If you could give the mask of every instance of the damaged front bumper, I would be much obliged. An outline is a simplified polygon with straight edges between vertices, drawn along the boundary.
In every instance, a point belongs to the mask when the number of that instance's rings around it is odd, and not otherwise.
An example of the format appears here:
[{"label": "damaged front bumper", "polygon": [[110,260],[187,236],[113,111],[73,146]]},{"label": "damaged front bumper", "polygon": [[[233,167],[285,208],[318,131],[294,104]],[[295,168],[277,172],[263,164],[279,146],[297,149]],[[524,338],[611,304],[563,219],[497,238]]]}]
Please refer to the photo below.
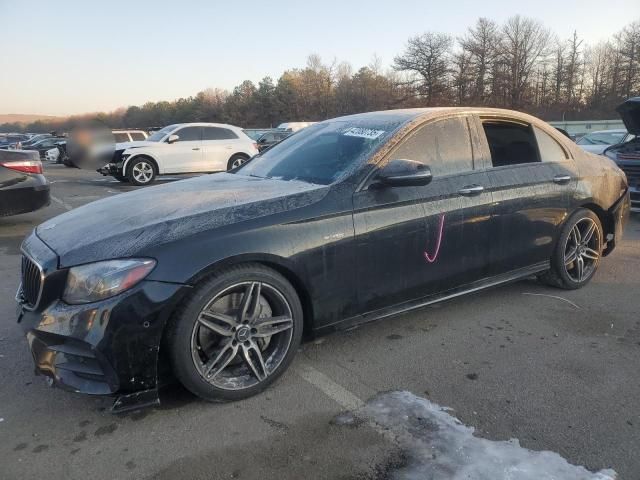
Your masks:
[{"label": "damaged front bumper", "polygon": [[[106,300],[82,305],[70,305],[60,300],[66,281],[66,271],[53,268],[54,259],[42,261],[42,255],[30,255],[41,267],[42,291],[38,304],[34,307],[26,306],[19,290],[17,311],[18,322],[24,331],[34,360],[36,373],[47,376],[52,384],[69,391],[94,395],[117,395],[114,410],[121,411],[158,403],[158,389],[161,366],[159,355],[164,328],[175,306],[189,287],[185,285],[145,280],[129,290]],[[31,247],[35,242],[33,234],[30,238]]]},{"label": "damaged front bumper", "polygon": [[104,166],[96,170],[99,174],[100,173],[105,176],[122,175],[123,169],[122,171],[123,163],[109,163]]}]

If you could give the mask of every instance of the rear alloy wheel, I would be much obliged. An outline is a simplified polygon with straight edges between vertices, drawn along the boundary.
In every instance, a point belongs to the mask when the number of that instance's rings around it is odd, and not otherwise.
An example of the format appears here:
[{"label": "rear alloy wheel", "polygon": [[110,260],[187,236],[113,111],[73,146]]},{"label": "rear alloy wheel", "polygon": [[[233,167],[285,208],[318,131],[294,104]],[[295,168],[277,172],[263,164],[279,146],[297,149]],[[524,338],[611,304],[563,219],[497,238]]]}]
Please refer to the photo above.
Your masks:
[{"label": "rear alloy wheel", "polygon": [[551,270],[542,275],[541,279],[551,285],[566,289],[577,289],[589,282],[597,270],[602,253],[603,245],[603,238],[601,222],[595,213],[586,209],[580,209],[565,224],[551,262]]},{"label": "rear alloy wheel", "polygon": [[185,387],[204,399],[213,401],[236,400],[256,394],[265,388],[284,372],[296,353],[302,334],[302,310],[297,294],[289,282],[276,272],[260,265],[242,265],[222,272],[211,279],[196,291],[178,314],[170,337],[172,358],[175,374]]},{"label": "rear alloy wheel", "polygon": [[128,169],[128,173],[127,177],[132,184],[140,186],[149,184],[154,181],[156,174],[155,168],[151,161],[144,157],[138,159],[134,159],[132,163]]},{"label": "rear alloy wheel", "polygon": [[248,161],[249,159],[246,155],[238,154],[236,154],[231,157],[228,163],[227,170],[232,170],[239,167],[240,166]]}]

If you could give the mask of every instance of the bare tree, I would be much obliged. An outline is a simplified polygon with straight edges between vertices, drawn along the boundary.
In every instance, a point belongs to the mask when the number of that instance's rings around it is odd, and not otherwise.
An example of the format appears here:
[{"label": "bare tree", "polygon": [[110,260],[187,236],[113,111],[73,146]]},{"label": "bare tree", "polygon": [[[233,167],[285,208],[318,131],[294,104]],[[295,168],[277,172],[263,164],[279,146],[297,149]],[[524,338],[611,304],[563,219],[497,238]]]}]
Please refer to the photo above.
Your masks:
[{"label": "bare tree", "polygon": [[479,18],[474,27],[470,27],[465,36],[458,40],[462,49],[470,54],[472,66],[474,73],[474,89],[472,97],[473,103],[482,104],[487,100],[488,93],[487,84],[489,75],[494,61],[497,54],[498,38],[498,26],[494,21],[484,18]]},{"label": "bare tree", "polygon": [[449,35],[438,33],[429,32],[410,38],[404,54],[394,58],[394,69],[413,73],[415,77],[412,82],[420,96],[424,97],[428,106],[435,105],[444,98],[447,92],[450,68],[450,57],[453,41]]},{"label": "bare tree", "polygon": [[550,37],[550,33],[539,21],[517,15],[508,19],[502,29],[501,55],[505,64],[509,69],[508,76],[510,107],[515,108],[521,108],[524,104],[525,96],[530,76],[537,62],[546,55]]}]

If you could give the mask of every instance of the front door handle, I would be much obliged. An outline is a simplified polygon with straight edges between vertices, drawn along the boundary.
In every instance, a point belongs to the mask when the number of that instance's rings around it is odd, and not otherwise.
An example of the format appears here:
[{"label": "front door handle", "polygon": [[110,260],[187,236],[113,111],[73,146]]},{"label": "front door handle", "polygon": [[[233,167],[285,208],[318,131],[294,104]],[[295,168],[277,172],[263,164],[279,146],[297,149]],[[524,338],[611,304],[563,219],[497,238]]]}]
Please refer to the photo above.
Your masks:
[{"label": "front door handle", "polygon": [[557,184],[563,185],[569,183],[571,180],[571,176],[567,175],[558,175],[553,178],[553,182]]},{"label": "front door handle", "polygon": [[461,195],[466,196],[472,196],[481,194],[484,190],[484,187],[479,185],[469,185],[471,186],[465,186],[457,192]]},{"label": "front door handle", "polygon": [[195,151],[197,151],[201,149],[199,147],[195,147],[191,149]]}]

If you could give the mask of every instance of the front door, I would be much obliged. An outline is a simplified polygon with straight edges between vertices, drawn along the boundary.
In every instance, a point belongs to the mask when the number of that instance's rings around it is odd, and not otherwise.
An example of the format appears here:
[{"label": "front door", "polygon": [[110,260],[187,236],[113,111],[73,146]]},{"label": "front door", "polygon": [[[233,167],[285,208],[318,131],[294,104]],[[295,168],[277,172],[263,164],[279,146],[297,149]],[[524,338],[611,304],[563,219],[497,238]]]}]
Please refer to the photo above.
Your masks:
[{"label": "front door", "polygon": [[413,187],[375,187],[375,174],[364,188],[354,194],[354,222],[358,267],[358,297],[364,313],[430,296],[486,277],[488,262],[490,212],[492,201],[486,173],[474,170],[474,146],[479,141],[476,129],[465,116],[457,116],[419,126],[390,153],[380,167],[388,160],[401,158],[419,161],[429,166],[434,178],[427,186]]},{"label": "front door", "polygon": [[480,118],[476,120],[481,131],[482,144],[491,190],[495,203],[490,254],[491,274],[495,275],[544,263],[550,259],[561,224],[567,215],[577,183],[578,172],[574,161],[569,154],[554,137],[539,127],[522,121],[505,118]]},{"label": "front door", "polygon": [[197,126],[190,126],[179,129],[173,133],[179,137],[177,141],[167,145],[162,151],[160,162],[161,173],[181,173],[198,172],[201,164],[202,152],[201,127]]}]

